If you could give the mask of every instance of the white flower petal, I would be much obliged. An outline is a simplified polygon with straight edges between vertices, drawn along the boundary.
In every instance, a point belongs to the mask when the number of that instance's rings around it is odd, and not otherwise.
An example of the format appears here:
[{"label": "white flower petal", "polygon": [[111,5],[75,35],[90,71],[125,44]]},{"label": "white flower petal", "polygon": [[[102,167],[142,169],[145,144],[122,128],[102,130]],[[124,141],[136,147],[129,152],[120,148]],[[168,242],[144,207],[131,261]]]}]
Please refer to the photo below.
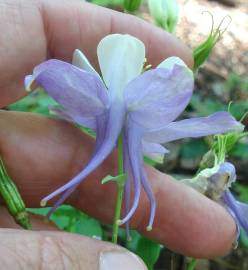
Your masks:
[{"label": "white flower petal", "polygon": [[86,56],[83,53],[83,52],[78,49],[76,49],[73,54],[72,64],[77,67],[89,72],[90,72],[99,77],[101,76],[98,73],[90,63]]},{"label": "white flower petal", "polygon": [[161,62],[157,67],[158,68],[174,69],[173,68],[176,63],[177,65],[187,67],[187,66],[181,58],[175,56],[171,56],[173,57],[170,57]]},{"label": "white flower petal", "polygon": [[97,51],[99,63],[104,81],[109,89],[111,94],[117,96],[121,97],[124,89],[128,82],[129,82],[140,74],[142,70],[145,58],[145,48],[143,43],[138,39],[129,35],[114,34],[107,36],[101,40],[98,46]]}]

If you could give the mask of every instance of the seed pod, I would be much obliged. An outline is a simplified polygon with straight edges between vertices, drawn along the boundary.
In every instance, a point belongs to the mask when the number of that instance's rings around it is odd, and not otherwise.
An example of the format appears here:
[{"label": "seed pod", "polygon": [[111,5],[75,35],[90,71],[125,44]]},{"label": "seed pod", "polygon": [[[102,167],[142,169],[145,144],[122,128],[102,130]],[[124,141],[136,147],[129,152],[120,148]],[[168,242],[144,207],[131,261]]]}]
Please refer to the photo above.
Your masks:
[{"label": "seed pod", "polygon": [[8,174],[1,158],[0,159],[0,192],[4,200],[8,210],[10,214],[15,220],[17,224],[18,224],[25,229],[31,229],[31,225],[29,217],[24,203],[18,190],[16,186]]}]

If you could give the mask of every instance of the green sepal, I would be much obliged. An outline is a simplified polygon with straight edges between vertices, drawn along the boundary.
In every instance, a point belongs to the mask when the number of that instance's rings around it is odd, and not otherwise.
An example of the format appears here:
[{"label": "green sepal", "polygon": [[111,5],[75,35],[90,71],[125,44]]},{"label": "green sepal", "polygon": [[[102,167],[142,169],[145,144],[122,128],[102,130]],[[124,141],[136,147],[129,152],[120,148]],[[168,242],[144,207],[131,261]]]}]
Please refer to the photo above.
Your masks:
[{"label": "green sepal", "polygon": [[[210,12],[206,12],[209,13],[212,19],[212,27],[210,32],[206,40],[204,41],[198,46],[193,50],[194,68],[194,72],[198,72],[197,71],[201,65],[202,66],[204,63],[208,58],[212,50],[215,46],[218,41],[219,41],[223,34],[225,32],[231,21],[230,16],[225,16],[220,23],[216,29],[214,29],[214,21],[213,16]],[[230,19],[230,21],[227,25],[222,31],[221,27],[227,17],[228,18]]]},{"label": "green sepal", "polygon": [[112,181],[122,184],[124,184],[126,180],[127,176],[126,174],[119,174],[121,175],[114,176],[108,175],[102,179],[101,183],[104,184],[109,182]]}]

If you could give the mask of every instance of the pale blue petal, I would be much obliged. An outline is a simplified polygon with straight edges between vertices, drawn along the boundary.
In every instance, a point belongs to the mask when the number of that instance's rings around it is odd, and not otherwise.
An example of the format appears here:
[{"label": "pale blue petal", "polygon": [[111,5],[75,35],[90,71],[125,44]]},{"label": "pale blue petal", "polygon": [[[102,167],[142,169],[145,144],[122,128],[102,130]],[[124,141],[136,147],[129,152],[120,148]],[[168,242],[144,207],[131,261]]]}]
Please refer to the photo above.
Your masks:
[{"label": "pale blue petal", "polygon": [[78,114],[85,117],[91,117],[97,115],[102,114],[109,105],[109,99],[105,87],[100,79],[92,74],[84,71],[72,65],[62,61],[56,60],[49,60],[37,66],[34,70],[33,76],[36,82],[44,88],[48,93],[52,97],[67,110],[67,109],[75,115]]},{"label": "pale blue petal", "polygon": [[[104,142],[104,137],[105,139],[107,125],[109,114],[107,113],[96,117],[95,122],[97,123],[96,134],[96,140],[94,152],[93,152],[91,160],[88,163],[88,164],[93,161],[95,156],[98,152],[100,150],[101,146]],[[69,188],[65,190],[65,191],[55,204],[53,206],[49,212],[48,211],[47,217],[50,218],[50,217],[58,207],[66,201],[71,194],[75,191],[79,184],[80,183],[76,183]]]},{"label": "pale blue petal", "polygon": [[229,190],[224,193],[223,199],[227,207],[230,208],[238,221],[239,225],[244,229],[247,235],[248,235],[248,205],[237,201],[236,200]]},{"label": "pale blue petal", "polygon": [[153,223],[154,223],[156,208],[156,200],[152,189],[148,178],[144,169],[142,165],[141,170],[141,179],[142,185],[148,197],[150,204],[150,213],[149,222],[147,228],[148,231],[152,230]]},{"label": "pale blue petal", "polygon": [[76,115],[71,112],[69,111],[71,110],[66,110],[62,108],[51,107],[49,111],[52,113],[56,114],[57,117],[64,120],[74,123],[78,124],[78,125],[96,130],[96,118],[94,117],[84,117],[80,115]]},{"label": "pale blue petal", "polygon": [[130,117],[137,123],[147,129],[153,129],[161,127],[177,118],[179,114],[183,112],[185,108],[188,104],[192,95],[193,87],[193,78],[188,72],[186,68],[176,64],[172,70],[161,68],[147,71],[129,83],[124,93],[125,99],[125,103],[128,109]]},{"label": "pale blue petal", "polygon": [[142,146],[144,155],[150,158],[156,162],[159,163],[163,162],[164,156],[164,155],[169,153],[170,151],[164,147],[160,144],[148,142],[144,140],[142,142]]},{"label": "pale blue petal", "polygon": [[[131,184],[133,184],[134,180],[132,172],[130,161],[128,148],[127,137],[125,133],[123,135],[123,145],[124,165],[124,171],[127,176],[124,189],[124,204],[125,210],[124,208],[124,213],[125,217],[129,212],[130,210],[131,200]],[[126,235],[128,240],[131,240],[131,237],[129,229],[129,220],[125,223]]]},{"label": "pale blue petal", "polygon": [[64,185],[59,188],[44,198],[42,199],[42,203],[46,204],[45,203],[54,197],[80,183],[104,161],[108,156],[111,152],[115,146],[123,125],[125,113],[124,108],[119,104],[114,104],[111,109],[107,123],[106,132],[101,138],[103,141],[99,146],[94,152],[91,159],[83,170],[72,179]]},{"label": "pale blue petal", "polygon": [[132,121],[128,121],[125,132],[126,132],[127,136],[128,145],[127,149],[130,161],[132,172],[134,184],[134,197],[132,206],[126,216],[122,219],[120,224],[124,224],[129,221],[134,214],[137,209],[140,200],[141,190],[141,180],[140,169],[143,164],[142,159],[142,154],[141,149],[142,151],[141,141],[142,131],[137,128],[133,125]]},{"label": "pale blue petal", "polygon": [[135,37],[128,35],[116,34],[112,34],[107,36],[101,40],[98,46],[97,51],[99,63],[103,78],[105,83],[110,91],[111,96],[115,96],[122,97],[124,88],[130,81],[139,75],[142,71],[143,66],[145,58],[145,47],[143,43]]},{"label": "pale blue petal", "polygon": [[75,191],[79,184],[73,186],[72,187],[65,191],[65,193],[60,197],[58,201],[56,201],[56,202],[49,211],[46,216],[47,216],[48,220],[50,218],[52,214],[56,211],[58,207],[62,205],[74,191]]},{"label": "pale blue petal", "polygon": [[143,153],[146,154],[155,154],[155,153],[164,155],[170,152],[169,151],[168,149],[167,149],[163,146],[161,144],[148,142],[149,141],[142,140],[142,145]]},{"label": "pale blue petal", "polygon": [[184,138],[194,138],[216,134],[231,132],[240,132],[245,128],[242,124],[234,119],[228,112],[218,112],[206,117],[194,118],[173,122],[167,125],[163,128],[157,129],[150,132],[145,133],[144,139],[151,142],[162,143],[168,142]]}]

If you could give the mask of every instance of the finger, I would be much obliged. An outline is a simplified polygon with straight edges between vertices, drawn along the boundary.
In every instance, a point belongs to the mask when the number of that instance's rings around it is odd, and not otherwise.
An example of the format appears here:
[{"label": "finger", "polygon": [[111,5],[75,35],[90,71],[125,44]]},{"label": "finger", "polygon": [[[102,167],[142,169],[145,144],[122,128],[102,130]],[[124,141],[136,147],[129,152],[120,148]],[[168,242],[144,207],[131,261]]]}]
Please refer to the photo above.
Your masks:
[{"label": "finger", "polygon": [[[40,199],[67,181],[84,167],[92,151],[93,142],[76,128],[65,122],[26,113],[0,111],[0,152],[3,157],[11,176],[15,180],[29,207],[38,206]],[[149,204],[143,193],[139,208],[132,222],[132,226],[140,231],[150,238],[154,239],[174,250],[195,257],[211,257],[223,255],[230,249],[235,235],[236,228],[234,222],[225,209],[190,188],[186,187],[154,169],[148,168],[148,173],[158,203],[154,229],[150,232],[145,232],[149,211]],[[115,194],[116,190],[114,184],[101,185],[100,180],[108,174],[116,175],[116,158],[115,154],[84,181],[70,198],[70,202],[90,215],[95,217],[105,223],[111,223],[114,214]]]},{"label": "finger", "polygon": [[[29,214],[32,226],[32,230],[57,230],[57,227],[50,221],[45,220],[44,217],[37,215]],[[15,222],[13,217],[10,215],[5,207],[1,206],[0,209],[0,228],[6,228],[21,229],[20,225],[19,225]]]},{"label": "finger", "polygon": [[99,41],[108,34],[113,33],[128,33],[138,37],[145,42],[149,62],[155,65],[167,57],[172,55],[176,55],[182,58],[190,66],[192,66],[192,59],[191,52],[178,40],[173,36],[133,16],[117,12],[101,7],[86,3],[80,0],[56,0],[52,1],[48,0],[0,0],[0,28],[1,32],[0,41],[1,46],[0,49],[0,107],[12,102],[26,94],[23,88],[23,82],[24,76],[31,73],[34,66],[48,58],[58,58],[70,62],[72,57],[72,52],[77,48],[82,49],[92,62],[96,65],[96,47]]},{"label": "finger", "polygon": [[124,270],[128,269],[143,270],[147,269],[142,261],[134,254],[120,247],[101,241],[72,234],[56,232],[50,232],[46,231],[40,232],[36,232],[8,229],[0,229],[0,239],[1,243],[0,247],[1,267],[3,269],[30,269],[34,270],[43,269],[50,270],[63,269],[108,270]]}]

